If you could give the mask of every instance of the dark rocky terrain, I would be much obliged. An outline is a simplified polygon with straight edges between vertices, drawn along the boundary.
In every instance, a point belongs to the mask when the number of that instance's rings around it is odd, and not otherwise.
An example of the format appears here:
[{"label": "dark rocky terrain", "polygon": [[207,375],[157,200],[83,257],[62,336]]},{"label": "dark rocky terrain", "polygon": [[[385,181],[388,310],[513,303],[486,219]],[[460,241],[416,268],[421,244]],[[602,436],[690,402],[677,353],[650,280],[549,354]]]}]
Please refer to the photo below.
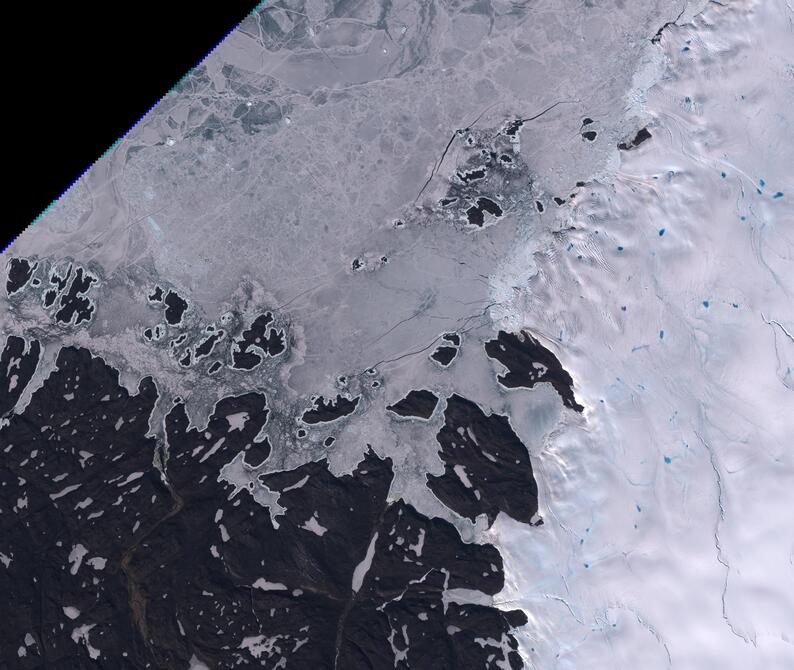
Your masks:
[{"label": "dark rocky terrain", "polygon": [[[216,473],[236,452],[254,453],[253,462],[268,458],[269,443],[254,440],[270,418],[265,396],[255,392],[221,399],[204,428],[190,427],[183,402],[176,401],[165,418],[166,446],[147,436],[149,420],[158,392],[152,377],[142,378],[134,395],[119,385],[118,372],[85,349],[66,347],[59,352],[56,369],[34,393],[26,407],[2,425],[3,466],[0,472],[0,517],[3,537],[0,587],[15,609],[0,632],[4,662],[16,668],[182,668],[198,661],[212,667],[269,667],[324,668],[378,668],[390,666],[432,669],[522,667],[511,630],[526,623],[524,613],[444,600],[446,589],[471,589],[493,596],[504,586],[501,557],[492,545],[465,544],[449,522],[426,517],[405,502],[386,500],[393,475],[391,459],[379,457],[371,446],[352,474],[334,477],[323,460],[259,477],[286,510],[275,521],[248,495],[219,480]],[[519,470],[530,473],[525,451],[507,435],[501,417],[487,418],[455,395],[448,406],[448,422],[470,421],[478,439],[490,439],[497,458],[523,457]],[[535,507],[532,499],[522,514],[491,489],[470,458],[463,460],[490,502],[489,515],[500,506],[522,518]],[[32,342],[16,386],[23,389],[36,362],[36,342]],[[22,340],[9,337],[1,360],[22,356]]]},{"label": "dark rocky terrain", "polygon": [[539,383],[550,383],[558,393],[566,406],[579,412],[583,412],[583,407],[576,401],[573,391],[573,380],[554,354],[546,348],[529,332],[511,333],[500,331],[496,339],[485,342],[485,351],[488,356],[500,362],[508,371],[497,376],[498,382],[506,388],[532,388]]}]

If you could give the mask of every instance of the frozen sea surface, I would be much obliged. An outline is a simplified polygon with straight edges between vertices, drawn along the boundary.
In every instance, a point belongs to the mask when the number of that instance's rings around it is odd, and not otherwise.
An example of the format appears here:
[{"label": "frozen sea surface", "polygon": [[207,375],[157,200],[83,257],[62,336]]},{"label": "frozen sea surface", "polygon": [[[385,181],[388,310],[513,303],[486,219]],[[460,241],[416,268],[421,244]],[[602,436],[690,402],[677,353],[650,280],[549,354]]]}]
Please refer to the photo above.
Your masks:
[{"label": "frozen sea surface", "polygon": [[719,2],[345,2],[286,0],[260,7],[20,239],[5,256],[0,377],[0,587],[20,606],[0,634],[0,652],[32,669],[42,653],[77,665],[86,657],[119,667],[213,668],[255,663],[291,668],[710,668],[794,668],[794,461],[793,181],[794,13],[786,0]]}]

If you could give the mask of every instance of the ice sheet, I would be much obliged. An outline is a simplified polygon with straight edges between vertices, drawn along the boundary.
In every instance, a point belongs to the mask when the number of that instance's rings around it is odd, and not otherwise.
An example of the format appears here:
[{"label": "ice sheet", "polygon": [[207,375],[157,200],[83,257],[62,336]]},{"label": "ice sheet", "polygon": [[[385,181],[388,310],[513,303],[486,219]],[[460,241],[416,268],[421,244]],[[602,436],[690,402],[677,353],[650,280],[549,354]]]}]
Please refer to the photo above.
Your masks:
[{"label": "ice sheet", "polygon": [[[620,167],[587,184],[588,197],[557,217],[561,231],[501,316],[504,322],[523,322],[562,344],[564,364],[578,382],[587,405],[584,421],[568,423],[549,437],[536,463],[544,527],[530,529],[501,516],[491,534],[504,553],[508,584],[499,597],[506,607],[523,606],[532,619],[522,632],[523,654],[536,668],[782,668],[794,665],[794,484],[792,368],[794,364],[792,251],[794,247],[794,152],[790,142],[794,90],[794,13],[787,2],[712,3],[691,25],[667,27],[661,42],[668,60],[661,82],[650,89],[641,107],[651,118],[652,141],[621,155]],[[504,269],[514,283],[526,254],[519,247]]]}]

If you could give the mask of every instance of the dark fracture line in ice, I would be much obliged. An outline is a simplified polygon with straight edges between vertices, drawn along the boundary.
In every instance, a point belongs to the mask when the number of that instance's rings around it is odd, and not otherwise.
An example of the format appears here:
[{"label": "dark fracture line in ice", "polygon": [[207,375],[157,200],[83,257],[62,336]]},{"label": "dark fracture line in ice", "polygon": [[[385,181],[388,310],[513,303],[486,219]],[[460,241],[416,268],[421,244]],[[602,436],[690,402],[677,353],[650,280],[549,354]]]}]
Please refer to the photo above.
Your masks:
[{"label": "dark fracture line in ice", "polygon": [[639,624],[655,637],[657,641],[665,650],[667,658],[667,664],[668,668],[672,668],[672,658],[668,646],[660,634],[652,625],[642,618],[639,612],[632,607],[623,603],[615,603],[611,606],[631,612],[636,618]]},{"label": "dark fracture line in ice", "polygon": [[[773,344],[777,361],[779,368],[778,373],[778,378],[785,388],[794,392],[794,387],[787,379],[791,373],[790,364],[785,363],[781,358],[774,326],[778,326],[785,336],[794,343],[794,338],[782,324],[775,319],[767,320],[762,311],[761,316],[763,321],[772,328],[773,340]],[[780,374],[780,369],[785,367],[787,370],[786,374]]]},{"label": "dark fracture line in ice", "polygon": [[678,26],[677,21],[681,19],[687,7],[687,3],[686,2],[677,17],[672,21],[666,22],[655,34],[651,39],[651,43],[656,44],[660,42],[662,35],[663,31],[667,28],[671,26]]},{"label": "dark fracture line in ice", "polygon": [[794,343],[794,337],[781,323],[774,319],[767,319],[762,311],[761,316],[764,321],[768,325],[772,326],[773,324],[779,327],[786,337]]},{"label": "dark fracture line in ice", "polygon": [[[409,351],[390,359],[383,359],[368,367],[367,369],[376,369],[381,365],[396,362],[405,358],[423,353],[435,345],[442,337],[436,335],[430,343],[417,350]],[[500,303],[494,302],[488,304],[479,314],[471,315],[462,319],[463,325],[458,329],[462,332],[469,332],[465,330],[468,323],[473,319],[482,318],[489,309]],[[363,375],[365,373],[360,373],[359,376]]]},{"label": "dark fracture line in ice", "polygon": [[388,335],[401,325],[412,320],[423,313],[427,310],[419,308],[411,316],[403,318],[388,329],[376,338],[367,344],[369,346],[375,344]]},{"label": "dark fracture line in ice", "polygon": [[535,120],[540,117],[544,115],[555,108],[559,105],[564,104],[571,104],[576,103],[581,101],[578,98],[573,100],[566,100],[558,101],[548,107],[537,114],[530,117],[520,119],[522,123],[524,123]]},{"label": "dark fracture line in ice", "polygon": [[741,639],[746,643],[752,643],[755,647],[755,641],[750,639],[736,630],[729,618],[727,613],[726,600],[729,576],[731,569],[729,564],[723,554],[719,531],[721,523],[725,520],[724,493],[722,478],[718,466],[716,456],[712,447],[703,438],[696,429],[695,434],[707,452],[709,456],[711,466],[715,474],[718,496],[719,515],[715,525],[714,534],[714,539],[716,551],[716,557],[719,563],[725,567],[725,578],[721,597],[722,611],[722,617],[733,634]]},{"label": "dark fracture line in ice", "polygon": [[314,285],[300,292],[296,295],[285,302],[276,306],[274,309],[278,311],[286,307],[292,303],[305,295],[322,287],[324,285],[320,284],[321,285]]},{"label": "dark fracture line in ice", "polygon": [[455,138],[457,133],[454,133],[448,142],[439,160],[434,165],[429,176],[416,197],[414,201],[414,205],[416,203],[431,181],[440,167],[445,157]]},{"label": "dark fracture line in ice", "polygon": [[[452,144],[460,131],[455,131],[448,142],[439,159],[434,165],[430,175],[422,187],[414,200],[414,205],[416,203],[439,170]],[[580,100],[563,100],[556,102],[537,114],[530,117],[519,119],[523,123],[534,120],[545,114],[561,104],[568,104],[578,102]],[[468,130],[478,122],[486,112],[499,103],[494,103],[487,107],[475,118],[473,122],[466,126],[464,132]]]},{"label": "dark fracture line in ice", "polygon": [[[553,600],[562,603],[566,607],[573,618],[581,625],[585,625],[585,623],[574,611],[569,603],[563,598],[559,596],[550,594],[544,594],[545,599]],[[498,604],[506,604],[501,602]]]}]

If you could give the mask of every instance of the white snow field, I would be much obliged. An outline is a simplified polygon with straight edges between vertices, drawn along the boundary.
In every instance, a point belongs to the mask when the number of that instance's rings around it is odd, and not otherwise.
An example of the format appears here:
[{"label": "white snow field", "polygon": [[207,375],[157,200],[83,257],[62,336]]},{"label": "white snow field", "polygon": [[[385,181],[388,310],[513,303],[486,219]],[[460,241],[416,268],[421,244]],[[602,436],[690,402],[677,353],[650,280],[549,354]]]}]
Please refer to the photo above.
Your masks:
[{"label": "white snow field", "polygon": [[558,427],[535,460],[544,526],[530,529],[501,515],[490,535],[504,553],[508,582],[498,601],[527,610],[531,624],[521,631],[524,655],[530,668],[779,669],[794,667],[794,302],[794,145],[791,138],[794,103],[794,11],[786,0],[713,3],[690,24],[665,28],[661,79],[645,93],[640,87],[626,104],[649,123],[652,140],[621,154],[620,165],[597,176],[586,198],[557,217],[554,227],[562,231],[528,271],[520,248],[503,268],[512,285],[522,270],[526,276],[499,323],[530,326],[551,340],[561,339],[561,361],[577,381],[579,397],[589,405],[583,420]]}]

